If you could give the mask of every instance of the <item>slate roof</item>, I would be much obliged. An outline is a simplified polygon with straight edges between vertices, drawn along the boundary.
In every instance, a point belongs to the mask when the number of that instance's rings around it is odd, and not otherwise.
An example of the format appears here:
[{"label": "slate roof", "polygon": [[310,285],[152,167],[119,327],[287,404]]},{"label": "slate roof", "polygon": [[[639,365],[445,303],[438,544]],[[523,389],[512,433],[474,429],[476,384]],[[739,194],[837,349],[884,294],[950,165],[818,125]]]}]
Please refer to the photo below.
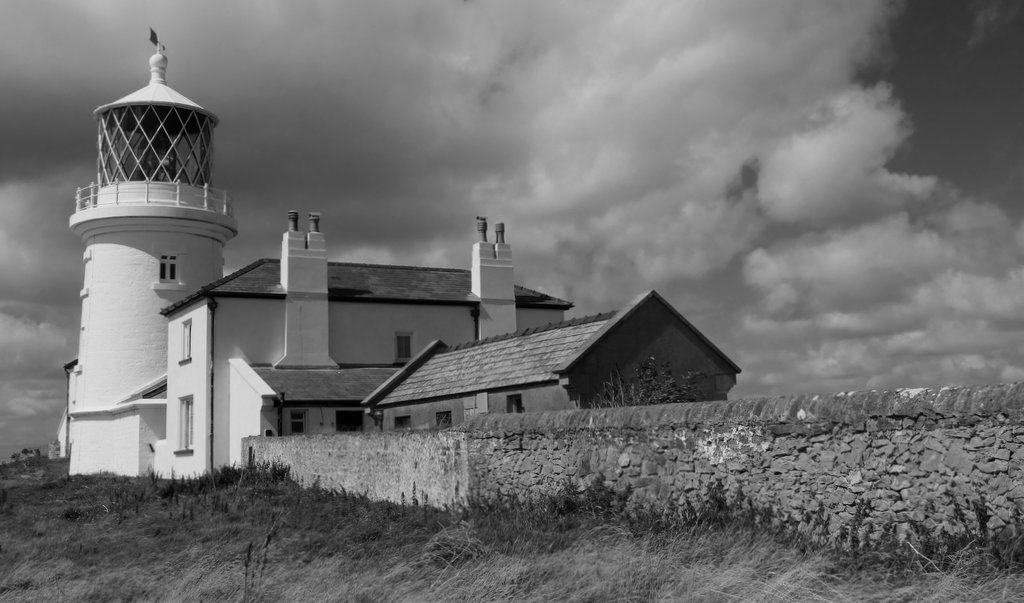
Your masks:
[{"label": "slate roof", "polygon": [[[475,305],[480,300],[471,293],[470,270],[336,262],[328,262],[328,295],[331,300],[378,301]],[[161,314],[168,315],[204,296],[247,297],[281,297],[286,294],[280,284],[280,260],[264,258],[256,261],[226,276],[203,287],[194,293],[163,309]],[[515,292],[517,307],[564,309],[573,307],[569,302],[516,284]]]},{"label": "slate roof", "polygon": [[[362,402],[366,405],[375,401],[380,405],[447,396],[504,387],[551,381],[558,377],[553,371],[582,346],[611,319],[614,313],[606,313],[529,329],[448,348],[432,345],[427,349],[441,349],[430,357],[420,362],[418,368],[395,377],[405,379],[385,393],[380,389]],[[414,359],[409,365],[416,365],[419,359]]]},{"label": "slate roof", "polygon": [[278,394],[285,392],[286,400],[291,402],[306,401],[360,401],[373,391],[399,369],[392,367],[369,367],[326,369],[278,369],[271,367],[252,366],[252,368],[266,384]]}]

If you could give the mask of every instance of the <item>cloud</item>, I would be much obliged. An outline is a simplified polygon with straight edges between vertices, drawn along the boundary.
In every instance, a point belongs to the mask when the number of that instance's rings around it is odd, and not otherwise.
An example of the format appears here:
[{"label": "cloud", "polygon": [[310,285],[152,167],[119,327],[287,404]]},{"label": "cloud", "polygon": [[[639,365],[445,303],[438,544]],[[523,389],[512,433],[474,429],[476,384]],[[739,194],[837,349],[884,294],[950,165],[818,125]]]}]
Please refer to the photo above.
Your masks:
[{"label": "cloud", "polygon": [[972,28],[968,42],[969,48],[979,45],[987,38],[998,30],[1010,24],[1020,13],[1021,5],[1017,2],[1010,0],[972,0],[968,5],[973,17]]},{"label": "cloud", "polygon": [[67,330],[51,323],[38,323],[27,319],[0,313],[0,363],[0,378],[27,377],[46,377],[60,371],[60,365],[72,358],[68,356],[72,334]]},{"label": "cloud", "polygon": [[878,216],[902,209],[912,202],[930,197],[937,185],[937,178],[893,173],[884,168],[899,146],[909,136],[910,128],[900,107],[893,99],[891,86],[879,84],[870,89],[850,88],[832,97],[811,115],[809,127],[785,139],[764,157],[760,183],[760,198],[769,217],[786,222],[808,221],[818,223],[864,216]]},{"label": "cloud", "polygon": [[739,326],[741,338],[751,343],[743,355],[754,381],[746,386],[774,391],[846,389],[869,387],[931,386],[1024,378],[1024,270],[1019,267],[1024,254],[1017,241],[1020,230],[998,207],[977,200],[962,199],[944,207],[932,206],[928,213],[913,221],[905,211],[859,226],[835,229],[825,234],[807,235],[749,253],[743,268],[747,282],[762,294],[758,303],[748,305]]},{"label": "cloud", "polygon": [[777,244],[771,249],[757,249],[748,255],[744,264],[744,279],[764,294],[763,309],[773,315],[801,315],[814,312],[846,310],[898,299],[908,286],[927,279],[955,259],[955,249],[935,232],[913,225],[905,212],[848,230],[835,230],[820,234],[813,234]]}]

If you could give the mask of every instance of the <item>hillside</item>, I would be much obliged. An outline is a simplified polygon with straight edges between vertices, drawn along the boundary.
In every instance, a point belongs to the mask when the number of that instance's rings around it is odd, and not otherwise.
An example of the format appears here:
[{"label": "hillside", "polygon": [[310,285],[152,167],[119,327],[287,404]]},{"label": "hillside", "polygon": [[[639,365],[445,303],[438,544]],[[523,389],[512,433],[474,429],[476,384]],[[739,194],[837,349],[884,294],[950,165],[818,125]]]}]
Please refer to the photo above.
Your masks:
[{"label": "hillside", "polygon": [[297,488],[284,468],[264,467],[257,471],[225,470],[201,480],[166,480],[93,476],[68,478],[66,462],[31,459],[0,467],[0,601],[508,601],[649,601],[853,601],[876,600],[935,601],[1010,601],[1024,590],[1024,575],[999,568],[985,552],[968,548],[957,559],[931,560],[899,552],[853,555],[821,551],[783,533],[766,531],[714,504],[683,519],[624,512],[621,498],[605,490],[560,495],[529,504],[483,505],[458,513],[372,502],[361,497]]}]

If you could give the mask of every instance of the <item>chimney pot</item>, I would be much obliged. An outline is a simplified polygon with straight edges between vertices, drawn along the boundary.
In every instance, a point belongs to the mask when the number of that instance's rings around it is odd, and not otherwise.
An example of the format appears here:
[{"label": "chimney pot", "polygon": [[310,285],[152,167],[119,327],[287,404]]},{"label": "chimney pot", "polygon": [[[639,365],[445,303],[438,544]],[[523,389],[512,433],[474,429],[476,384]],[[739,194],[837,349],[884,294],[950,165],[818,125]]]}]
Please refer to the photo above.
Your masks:
[{"label": "chimney pot", "polygon": [[477,230],[479,235],[479,239],[482,243],[487,241],[487,218],[483,217],[477,216]]},{"label": "chimney pot", "polygon": [[321,215],[319,212],[309,212],[309,232],[319,232],[319,223]]},{"label": "chimney pot", "polygon": [[495,235],[497,244],[504,244],[505,242],[504,234],[505,234],[505,224],[500,222],[495,224]]},{"label": "chimney pot", "polygon": [[289,231],[298,231],[298,212],[294,210],[288,212]]}]

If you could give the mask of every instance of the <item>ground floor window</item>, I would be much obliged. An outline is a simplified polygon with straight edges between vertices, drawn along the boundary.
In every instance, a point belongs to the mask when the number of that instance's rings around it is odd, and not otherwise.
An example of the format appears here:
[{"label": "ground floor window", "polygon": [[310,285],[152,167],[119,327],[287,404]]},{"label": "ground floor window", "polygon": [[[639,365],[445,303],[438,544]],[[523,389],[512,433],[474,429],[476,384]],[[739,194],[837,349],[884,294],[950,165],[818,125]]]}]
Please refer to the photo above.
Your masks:
[{"label": "ground floor window", "polygon": [[521,394],[514,394],[506,396],[506,413],[523,413],[524,411]]},{"label": "ground floor window", "polygon": [[395,429],[411,429],[411,415],[406,415],[404,416],[398,416],[394,417],[394,425]]},{"label": "ground floor window", "polygon": [[302,434],[306,433],[306,411],[302,410],[293,410],[289,412],[290,434]]},{"label": "ground floor window", "polygon": [[452,424],[452,415],[451,411],[444,411],[435,413],[435,422],[436,426],[441,428],[450,427]]},{"label": "ground floor window", "polygon": [[179,446],[181,450],[192,449],[194,440],[194,407],[192,396],[180,399],[180,410],[179,425],[180,429]]},{"label": "ground floor window", "polygon": [[356,411],[348,410],[337,410],[335,422],[336,431],[358,431],[362,430],[363,424],[363,410]]}]

